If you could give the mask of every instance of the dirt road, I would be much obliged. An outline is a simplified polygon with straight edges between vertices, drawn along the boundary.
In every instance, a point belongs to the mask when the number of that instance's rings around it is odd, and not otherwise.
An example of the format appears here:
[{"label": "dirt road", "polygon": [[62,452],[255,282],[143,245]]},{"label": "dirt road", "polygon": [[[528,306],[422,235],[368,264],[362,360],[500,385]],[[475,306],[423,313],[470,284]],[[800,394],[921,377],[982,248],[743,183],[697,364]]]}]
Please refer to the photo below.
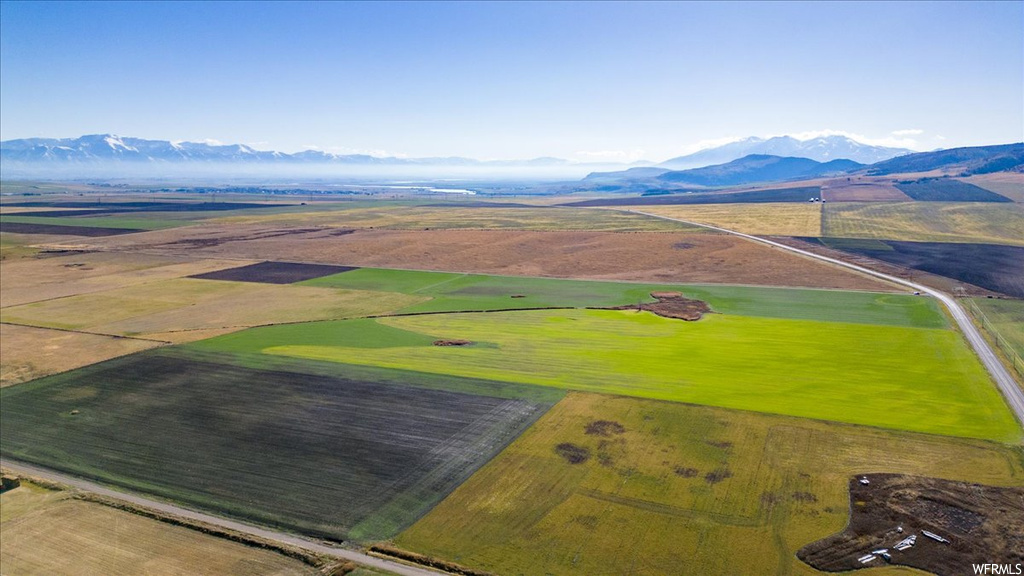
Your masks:
[{"label": "dirt road", "polygon": [[0,459],[0,465],[14,472],[47,480],[170,515],[177,516],[300,548],[311,552],[345,560],[349,560],[368,567],[380,569],[403,576],[437,576],[444,573],[388,560],[350,549],[327,545],[297,536],[197,512],[160,501],[107,488],[98,484],[42,468],[5,459]]},{"label": "dirt road", "polygon": [[1014,379],[973,323],[966,312],[951,296],[930,287],[857,265],[807,251],[763,238],[719,227],[658,215],[636,210],[626,211],[661,219],[676,221],[734,235],[804,256],[836,265],[911,288],[915,291],[935,297],[947,308],[968,342],[975,351],[1003,395],[1007,403],[1020,423],[1024,424],[1024,391],[1017,384]]}]

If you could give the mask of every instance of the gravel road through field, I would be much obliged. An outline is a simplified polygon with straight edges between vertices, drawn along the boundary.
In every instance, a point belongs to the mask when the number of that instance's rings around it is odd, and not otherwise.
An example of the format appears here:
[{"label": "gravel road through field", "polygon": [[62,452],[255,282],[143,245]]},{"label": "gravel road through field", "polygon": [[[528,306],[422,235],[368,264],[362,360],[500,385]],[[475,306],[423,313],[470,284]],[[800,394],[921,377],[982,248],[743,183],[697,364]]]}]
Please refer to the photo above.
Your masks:
[{"label": "gravel road through field", "polygon": [[0,458],[0,466],[15,472],[47,480],[163,513],[196,521],[296,547],[318,554],[340,559],[353,561],[361,565],[386,571],[403,576],[437,576],[444,573],[392,561],[353,550],[324,544],[287,533],[279,532],[198,512],[141,496],[113,490],[92,482],[42,468]]}]

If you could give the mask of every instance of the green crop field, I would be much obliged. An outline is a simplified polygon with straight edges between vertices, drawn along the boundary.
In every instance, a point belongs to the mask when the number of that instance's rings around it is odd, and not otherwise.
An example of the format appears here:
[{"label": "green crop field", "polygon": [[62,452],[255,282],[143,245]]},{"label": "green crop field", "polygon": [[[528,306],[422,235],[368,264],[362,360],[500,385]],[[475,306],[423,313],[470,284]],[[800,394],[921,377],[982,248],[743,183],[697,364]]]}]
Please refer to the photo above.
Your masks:
[{"label": "green crop field", "polygon": [[178,348],[142,353],[0,390],[0,448],[5,456],[167,498],[217,513],[322,537],[370,540],[390,537],[413,522],[516,437],[550,406],[560,394],[533,394],[524,386],[480,383],[453,378],[425,378],[423,386],[400,373],[334,366],[319,371],[315,362],[268,362],[253,368],[240,356],[224,357]]},{"label": "green crop field", "polygon": [[707,301],[715,311],[736,315],[924,327],[946,327],[946,321],[932,300],[904,295],[844,291],[711,285],[665,285],[466,274],[364,268],[307,281],[302,285],[382,292],[394,291],[431,299],[400,309],[401,313],[516,309],[551,307],[609,307],[653,301],[649,294],[654,291],[682,291],[686,296]]},{"label": "green crop field", "polygon": [[[581,310],[547,310],[492,313],[423,315],[322,323],[314,334],[288,327],[267,327],[219,337],[195,345],[204,351],[245,352],[424,372],[738,408],[949,435],[1007,440],[1020,439],[1020,430],[984,370],[956,332],[948,329],[780,319],[712,314],[697,322],[685,322],[633,311]],[[466,339],[476,344],[462,347],[431,346],[436,339]]]},{"label": "green crop field", "polygon": [[830,203],[824,206],[822,236],[933,242],[986,243],[1024,245],[1024,205],[1007,203],[913,202],[909,203]]},{"label": "green crop field", "polygon": [[982,311],[985,320],[990,326],[1018,356],[1024,358],[1024,300],[1014,300],[978,298],[970,300]]},{"label": "green crop field", "polygon": [[820,574],[796,559],[797,548],[843,529],[849,517],[847,482],[855,474],[886,471],[933,476],[997,485],[1024,485],[1024,454],[1020,447],[729,410],[609,396],[572,393],[425,517],[394,540],[399,547],[507,576],[542,574]]}]

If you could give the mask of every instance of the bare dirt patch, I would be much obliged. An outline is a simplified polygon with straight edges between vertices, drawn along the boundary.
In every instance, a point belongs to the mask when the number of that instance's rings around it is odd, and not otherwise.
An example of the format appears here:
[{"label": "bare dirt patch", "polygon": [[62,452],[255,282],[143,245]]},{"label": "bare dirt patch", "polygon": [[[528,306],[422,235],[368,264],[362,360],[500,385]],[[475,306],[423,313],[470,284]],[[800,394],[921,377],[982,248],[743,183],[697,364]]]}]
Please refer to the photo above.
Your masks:
[{"label": "bare dirt patch", "polygon": [[590,459],[590,449],[566,442],[558,444],[555,448],[555,452],[570,464],[581,464]]},{"label": "bare dirt patch", "polygon": [[355,267],[318,264],[310,264],[287,262],[272,262],[268,261],[235,268],[231,268],[190,276],[190,278],[216,280],[250,282],[276,284],[289,284],[355,270]]},{"label": "bare dirt patch", "polygon": [[685,298],[680,292],[652,292],[650,296],[657,300],[653,303],[642,303],[635,306],[630,305],[611,308],[618,310],[626,310],[635,309],[639,311],[648,311],[663,317],[693,321],[700,320],[704,314],[712,312],[710,307],[705,301]]},{"label": "bare dirt patch", "polygon": [[[1024,488],[1006,488],[898,474],[870,474],[850,478],[851,519],[845,531],[805,546],[797,554],[800,559],[819,570],[837,571],[880,566],[888,563],[912,567],[943,575],[972,573],[972,564],[1015,564],[1024,561]],[[914,537],[913,545],[901,550],[897,548],[910,537]],[[870,553],[884,548],[889,557]],[[926,531],[946,541],[942,542],[926,535]]]},{"label": "bare dirt patch", "polygon": [[[341,236],[332,236],[329,229],[301,232],[257,226],[208,225],[91,240],[92,247],[113,250],[136,250],[178,255],[324,263],[366,267],[399,268],[508,275],[617,280],[665,283],[724,283],[874,290],[892,290],[892,286],[865,276],[728,235],[705,233],[648,232],[628,233],[578,231],[470,230],[360,230]],[[672,246],[683,241],[694,247],[680,251]]]},{"label": "bare dirt patch", "polygon": [[610,437],[614,435],[619,435],[625,433],[626,429],[623,425],[615,421],[605,420],[597,420],[588,424],[585,429],[586,435],[593,435],[605,437]]},{"label": "bare dirt patch", "polygon": [[435,346],[448,347],[452,346],[456,347],[463,346],[467,346],[473,344],[473,342],[467,340],[453,339],[434,340],[433,344]]},{"label": "bare dirt patch", "polygon": [[704,479],[707,484],[716,484],[725,480],[733,476],[733,472],[725,468],[719,468],[705,474]]}]

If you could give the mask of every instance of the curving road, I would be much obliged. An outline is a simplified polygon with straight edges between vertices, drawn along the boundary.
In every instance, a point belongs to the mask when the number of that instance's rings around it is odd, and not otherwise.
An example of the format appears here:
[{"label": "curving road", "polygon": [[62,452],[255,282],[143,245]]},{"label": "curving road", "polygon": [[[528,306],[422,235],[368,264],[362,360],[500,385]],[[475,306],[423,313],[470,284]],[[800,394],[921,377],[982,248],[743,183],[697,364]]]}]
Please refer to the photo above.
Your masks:
[{"label": "curving road", "polygon": [[867,268],[756,236],[720,227],[650,213],[637,210],[624,210],[624,211],[661,219],[693,225],[738,236],[807,257],[826,262],[911,288],[916,291],[935,297],[947,308],[963,334],[986,368],[1019,422],[1024,426],[1024,391],[1017,384],[1014,379],[973,323],[968,315],[955,299],[945,293],[930,287]]},{"label": "curving road", "polygon": [[418,567],[374,556],[350,549],[327,545],[297,536],[201,513],[164,502],[110,489],[92,482],[46,469],[0,458],[0,466],[18,473],[47,480],[163,513],[188,519],[300,548],[315,553],[339,559],[352,561],[365,566],[382,570],[402,576],[438,576],[445,573]]}]

